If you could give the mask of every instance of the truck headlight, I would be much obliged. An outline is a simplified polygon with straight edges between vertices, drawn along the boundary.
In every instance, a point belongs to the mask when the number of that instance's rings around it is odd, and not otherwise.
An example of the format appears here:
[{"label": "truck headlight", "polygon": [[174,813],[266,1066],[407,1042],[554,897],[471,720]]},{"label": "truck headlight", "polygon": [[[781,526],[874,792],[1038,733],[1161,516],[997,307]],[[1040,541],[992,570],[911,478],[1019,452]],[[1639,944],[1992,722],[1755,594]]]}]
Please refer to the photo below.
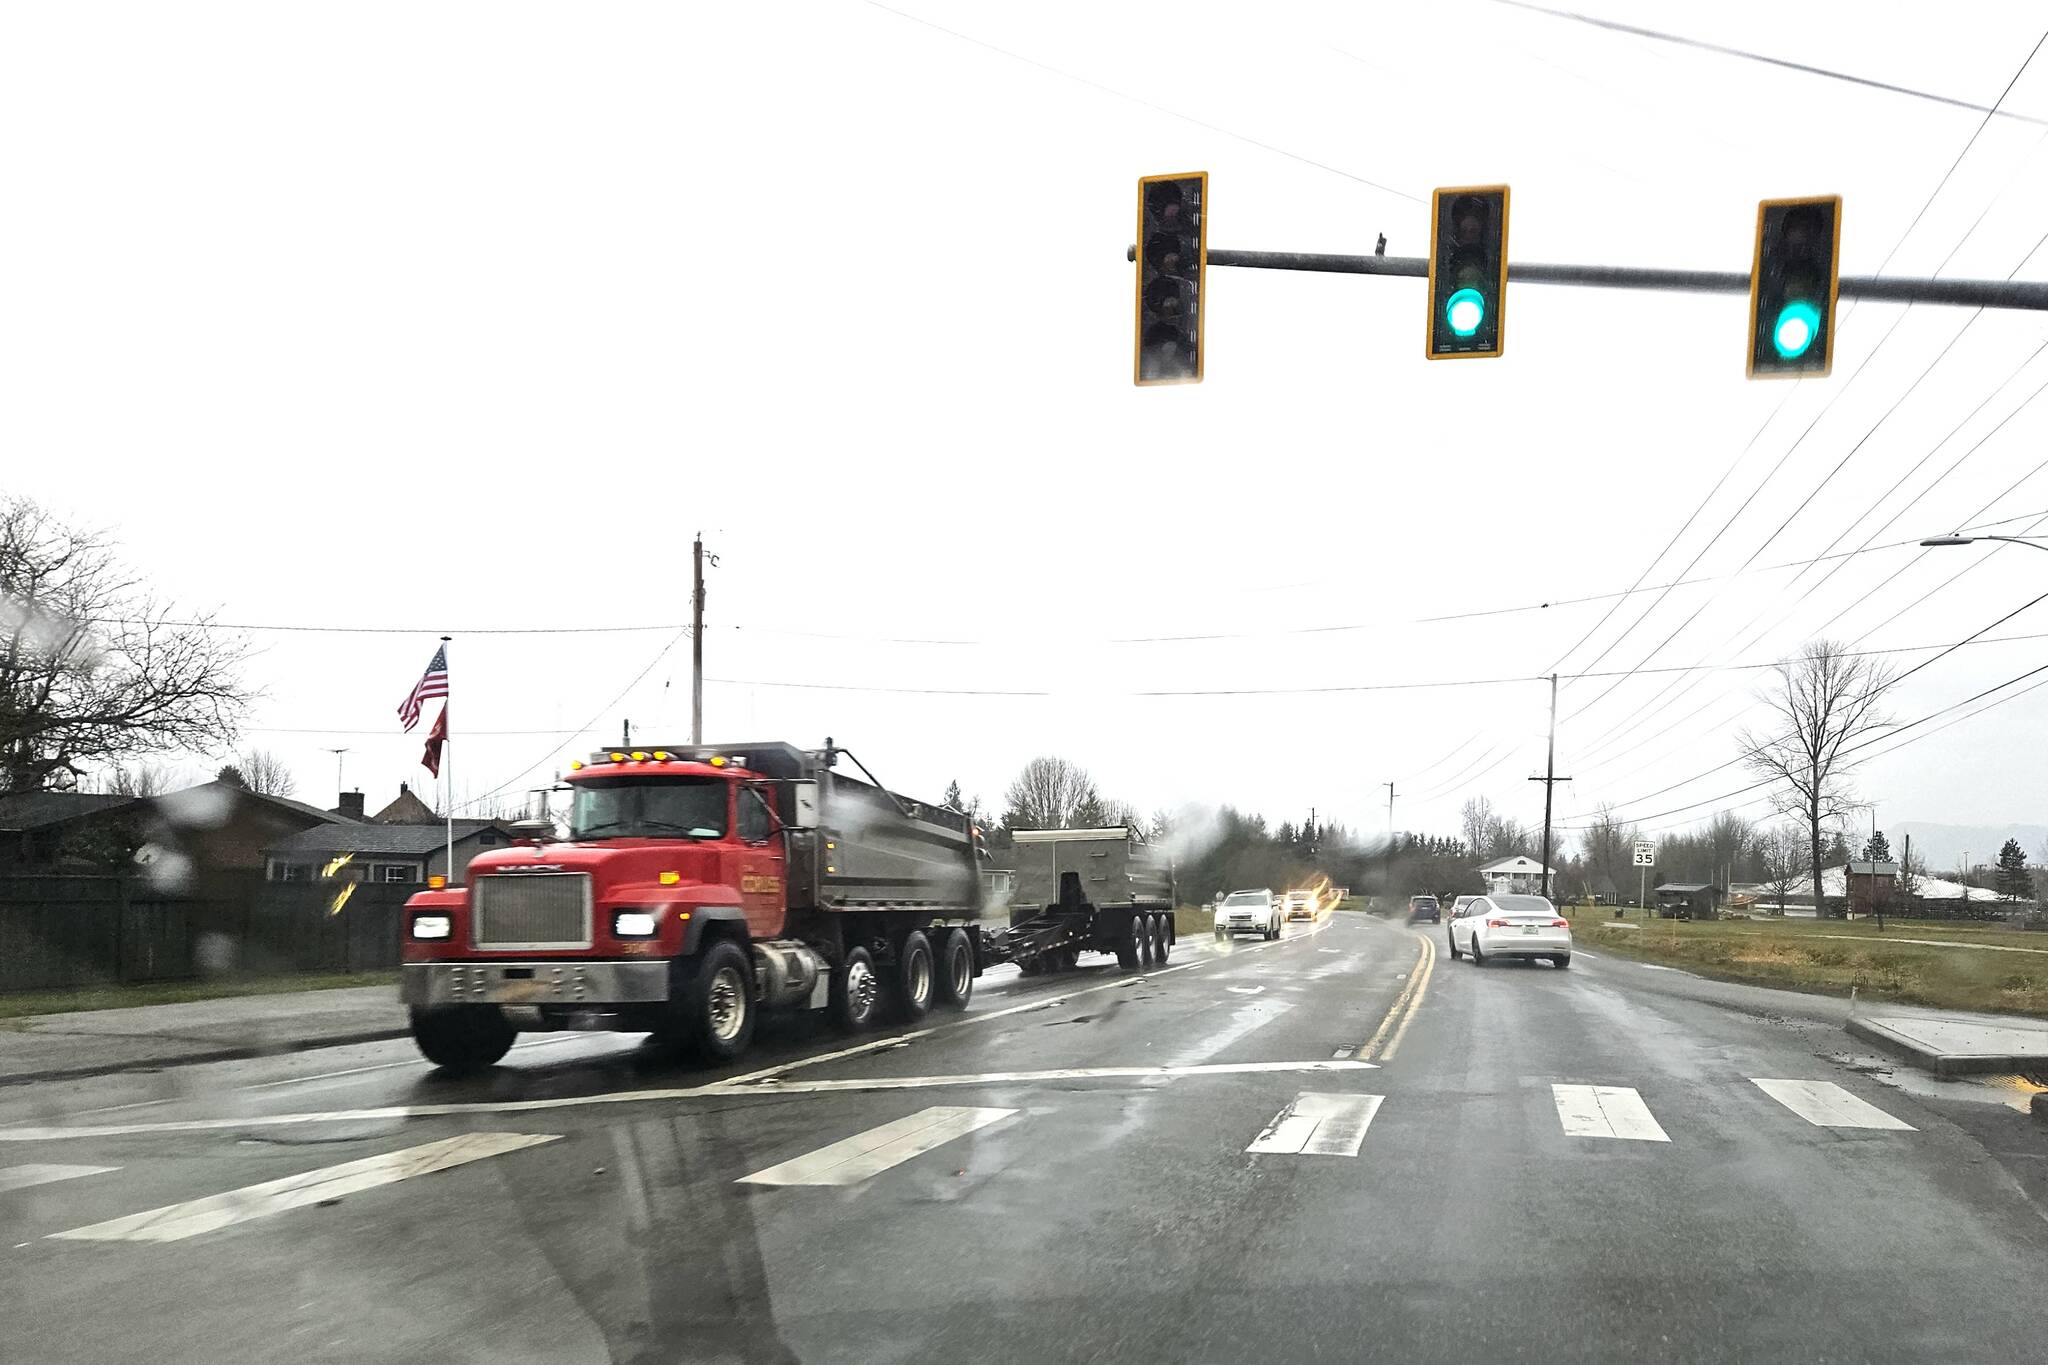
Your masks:
[{"label": "truck headlight", "polygon": [[614,913],[613,932],[615,936],[623,938],[651,938],[656,932],[656,919],[653,913],[640,910],[621,910]]},{"label": "truck headlight", "polygon": [[418,914],[413,917],[411,923],[411,935],[416,940],[447,940],[452,934],[452,920],[448,914]]}]

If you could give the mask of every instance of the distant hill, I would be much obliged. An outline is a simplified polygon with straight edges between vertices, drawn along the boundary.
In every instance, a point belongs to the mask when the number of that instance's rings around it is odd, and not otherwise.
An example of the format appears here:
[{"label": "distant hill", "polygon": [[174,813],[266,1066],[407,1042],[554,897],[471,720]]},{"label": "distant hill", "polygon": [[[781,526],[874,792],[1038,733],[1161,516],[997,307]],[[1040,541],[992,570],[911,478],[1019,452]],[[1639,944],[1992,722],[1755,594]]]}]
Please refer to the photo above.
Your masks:
[{"label": "distant hill", "polygon": [[[1894,857],[1902,856],[1905,836],[1911,834],[1915,859],[1936,873],[1955,868],[1966,852],[1972,864],[1993,864],[1998,851],[2007,838],[2017,838],[2031,862],[2040,862],[2044,842],[2048,842],[2048,825],[2016,824],[2001,826],[1954,825],[1934,823],[1902,822],[1895,826],[1881,825]],[[1853,849],[1860,853],[1862,837],[1851,836]]]}]

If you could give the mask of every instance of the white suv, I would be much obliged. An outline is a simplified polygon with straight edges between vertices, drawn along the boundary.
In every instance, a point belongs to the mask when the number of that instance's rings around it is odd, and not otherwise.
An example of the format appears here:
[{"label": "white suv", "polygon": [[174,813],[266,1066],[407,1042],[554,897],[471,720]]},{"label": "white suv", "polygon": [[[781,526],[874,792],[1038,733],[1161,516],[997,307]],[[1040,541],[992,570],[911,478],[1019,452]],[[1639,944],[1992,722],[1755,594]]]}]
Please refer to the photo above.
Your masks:
[{"label": "white suv", "polygon": [[1278,939],[1282,930],[1282,912],[1280,903],[1269,888],[1234,891],[1224,899],[1215,916],[1215,935],[1220,939],[1248,932],[1258,932],[1263,939]]}]

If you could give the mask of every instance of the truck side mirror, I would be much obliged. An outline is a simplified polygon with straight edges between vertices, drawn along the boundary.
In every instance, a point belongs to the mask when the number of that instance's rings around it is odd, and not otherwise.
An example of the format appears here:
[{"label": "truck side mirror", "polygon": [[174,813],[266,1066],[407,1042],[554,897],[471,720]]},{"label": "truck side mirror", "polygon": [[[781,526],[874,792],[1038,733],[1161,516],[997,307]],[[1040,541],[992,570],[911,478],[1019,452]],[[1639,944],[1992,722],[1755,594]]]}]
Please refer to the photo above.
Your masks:
[{"label": "truck side mirror", "polygon": [[818,783],[814,780],[794,780],[788,784],[791,795],[790,809],[792,813],[787,825],[790,829],[809,830],[817,828],[819,823],[819,796]]}]

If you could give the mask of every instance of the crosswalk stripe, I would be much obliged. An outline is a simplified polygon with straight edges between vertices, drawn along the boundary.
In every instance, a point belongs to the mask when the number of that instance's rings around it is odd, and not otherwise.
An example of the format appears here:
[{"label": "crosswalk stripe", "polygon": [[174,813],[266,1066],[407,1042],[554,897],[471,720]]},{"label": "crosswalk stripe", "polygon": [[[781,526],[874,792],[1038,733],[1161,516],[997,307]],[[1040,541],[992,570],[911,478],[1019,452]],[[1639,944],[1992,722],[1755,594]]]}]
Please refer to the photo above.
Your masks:
[{"label": "crosswalk stripe", "polygon": [[1752,1079],[1754,1084],[1780,1103],[1815,1126],[1911,1131],[1917,1130],[1832,1082],[1788,1079]]},{"label": "crosswalk stripe", "polygon": [[1378,1095],[1300,1092],[1266,1127],[1244,1151],[1251,1153],[1339,1156],[1357,1157],[1368,1127],[1384,1097]]},{"label": "crosswalk stripe", "polygon": [[503,1133],[473,1133],[333,1166],[50,1235],[61,1240],[164,1242],[180,1240],[224,1227],[525,1148],[558,1140],[558,1136]]},{"label": "crosswalk stripe", "polygon": [[743,1177],[735,1182],[775,1186],[809,1185],[840,1186],[856,1184],[924,1152],[1018,1112],[1014,1109],[949,1106],[933,1106],[910,1116],[877,1127]]},{"label": "crosswalk stripe", "polygon": [[53,1182],[116,1171],[119,1167],[52,1164],[28,1164],[0,1168],[0,1193]]},{"label": "crosswalk stripe", "polygon": [[1593,1137],[1668,1142],[1669,1138],[1637,1091],[1629,1087],[1553,1084],[1553,1094],[1560,1121],[1567,1136]]}]

